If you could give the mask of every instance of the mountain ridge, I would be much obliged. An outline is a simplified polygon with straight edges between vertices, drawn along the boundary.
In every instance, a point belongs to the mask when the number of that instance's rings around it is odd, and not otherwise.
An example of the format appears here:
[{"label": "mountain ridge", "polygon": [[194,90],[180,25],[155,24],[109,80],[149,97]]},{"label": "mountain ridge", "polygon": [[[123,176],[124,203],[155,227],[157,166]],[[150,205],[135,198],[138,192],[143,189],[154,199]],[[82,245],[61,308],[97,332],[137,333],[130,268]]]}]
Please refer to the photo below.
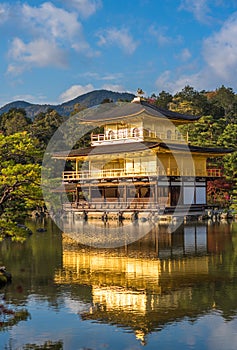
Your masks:
[{"label": "mountain ridge", "polygon": [[84,94],[80,95],[73,99],[62,103],[57,105],[49,104],[36,104],[21,100],[11,102],[5,105],[0,108],[0,115],[9,111],[14,108],[21,108],[25,110],[28,117],[32,119],[38,114],[42,112],[46,112],[49,108],[57,111],[60,115],[65,116],[69,116],[72,111],[73,113],[75,104],[80,104],[88,108],[97,105],[101,104],[105,100],[111,100],[116,103],[118,100],[131,101],[135,96],[134,94],[126,92],[116,92],[103,89],[99,90],[94,90]]}]

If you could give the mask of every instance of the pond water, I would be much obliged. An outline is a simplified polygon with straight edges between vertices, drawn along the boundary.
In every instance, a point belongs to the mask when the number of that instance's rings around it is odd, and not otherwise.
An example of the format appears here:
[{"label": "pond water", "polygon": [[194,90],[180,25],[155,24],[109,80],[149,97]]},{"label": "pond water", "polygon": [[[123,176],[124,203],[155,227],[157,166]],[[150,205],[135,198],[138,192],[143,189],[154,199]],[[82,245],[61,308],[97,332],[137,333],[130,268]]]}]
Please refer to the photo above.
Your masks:
[{"label": "pond water", "polygon": [[[42,222],[28,220],[27,224],[34,233],[22,244],[5,241],[0,244],[0,264],[6,266],[13,276],[12,283],[0,289],[0,349],[37,349],[92,350],[111,349],[115,350],[162,349],[215,349],[236,350],[237,338],[237,222],[213,222],[191,223],[182,225],[174,232],[165,225],[154,225],[149,233],[138,241],[118,248],[100,249],[81,245],[72,239],[71,235],[62,234],[50,219]],[[36,232],[38,227],[46,227],[46,232]],[[3,308],[9,312],[3,313]]]}]

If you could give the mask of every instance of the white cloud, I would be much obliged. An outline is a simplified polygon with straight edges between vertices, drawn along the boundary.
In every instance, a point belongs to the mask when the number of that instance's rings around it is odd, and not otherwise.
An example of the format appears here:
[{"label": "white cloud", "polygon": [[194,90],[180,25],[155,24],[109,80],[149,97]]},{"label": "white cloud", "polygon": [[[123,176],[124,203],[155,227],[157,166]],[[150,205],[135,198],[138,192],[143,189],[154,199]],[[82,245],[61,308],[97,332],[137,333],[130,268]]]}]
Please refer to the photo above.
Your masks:
[{"label": "white cloud", "polygon": [[94,86],[92,84],[88,84],[84,86],[80,85],[73,85],[59,96],[59,100],[62,102],[65,102],[73,99],[81,95],[94,90]]},{"label": "white cloud", "polygon": [[12,73],[17,74],[21,73],[24,69],[29,69],[36,66],[41,67],[51,66],[64,67],[66,66],[66,58],[64,52],[53,43],[44,39],[40,39],[32,41],[26,45],[20,38],[14,38],[9,51],[9,57],[14,61],[8,67],[8,73]]},{"label": "white cloud", "polygon": [[188,48],[184,48],[177,56],[177,58],[181,60],[182,61],[186,61],[190,59],[191,58],[191,54]]},{"label": "white cloud", "polygon": [[92,79],[106,81],[106,80],[111,81],[115,80],[116,81],[121,80],[123,77],[123,73],[117,72],[119,73],[109,73],[102,75],[96,72],[85,72],[81,74],[80,75],[80,76]]},{"label": "white cloud", "polygon": [[168,71],[164,71],[156,80],[155,84],[159,92],[160,91],[164,90],[168,91],[173,92],[173,83],[170,81],[171,77],[171,71],[167,70]]},{"label": "white cloud", "polygon": [[173,72],[169,71],[165,71],[158,77],[155,83],[156,87],[158,91],[162,91],[163,90],[168,91],[173,94],[183,89],[186,85],[190,85],[196,89],[203,89],[205,85],[204,86],[205,81],[203,80],[203,76],[199,72],[197,73],[192,74],[188,75],[182,75],[178,77],[174,76]]},{"label": "white cloud", "polygon": [[84,72],[78,75],[81,77],[85,77],[91,79],[100,79],[100,75],[96,72]]},{"label": "white cloud", "polygon": [[175,43],[179,43],[182,41],[181,37],[175,38],[173,38],[165,34],[165,32],[169,29],[167,28],[156,28],[154,25],[150,26],[148,30],[149,34],[153,36],[156,40],[158,44],[159,45],[161,46]]},{"label": "white cloud", "polygon": [[99,9],[102,7],[102,3],[101,0],[68,0],[67,3],[69,4],[79,11],[79,15],[81,14],[82,16],[86,18],[92,15]]},{"label": "white cloud", "polygon": [[[15,16],[8,16],[8,21],[10,25],[14,26],[15,30],[19,29],[18,38],[14,38],[9,48],[8,56],[11,60],[8,66],[8,73],[20,74],[25,70],[34,67],[44,67],[48,66],[65,67],[67,61],[66,57],[72,49],[87,57],[94,57],[99,55],[99,51],[93,51],[90,46],[84,38],[82,25],[78,20],[76,12],[70,12],[64,9],[60,8],[49,2],[45,2],[38,6],[31,6],[27,4],[19,5],[0,5],[0,19],[8,9],[9,13]],[[27,34],[28,38],[27,43],[20,36]]]},{"label": "white cloud", "polygon": [[55,7],[52,3],[44,3],[39,7],[32,7],[26,4],[23,5],[22,8],[23,21],[27,24],[28,27],[32,28],[33,33],[41,36],[45,36],[52,39],[66,39],[74,42],[75,38],[82,35],[82,25],[78,22],[76,13],[71,13],[60,8]]},{"label": "white cloud", "polygon": [[210,9],[208,5],[208,0],[181,0],[181,3],[180,8],[192,13],[197,20],[201,22],[206,22],[211,19],[210,18],[209,13],[210,15]]},{"label": "white cloud", "polygon": [[5,22],[9,19],[10,13],[10,8],[9,4],[5,3],[1,4],[0,5],[0,24]]},{"label": "white cloud", "polygon": [[[190,85],[199,90],[206,89],[214,89],[222,84],[237,89],[236,74],[237,76],[237,12],[235,12],[223,25],[220,30],[207,38],[203,42],[203,47],[202,56],[204,60],[202,69],[195,69],[195,65],[191,66],[192,70],[191,74],[186,73],[181,75],[175,72],[165,71],[156,79],[156,87],[161,90],[165,89],[173,93],[179,91],[186,85]],[[186,55],[189,56],[187,51]]]},{"label": "white cloud", "polygon": [[101,80],[117,80],[122,78],[123,76],[123,74],[121,73],[109,73],[111,74],[107,74],[101,77]]},{"label": "white cloud", "polygon": [[79,40],[78,42],[73,44],[72,47],[73,49],[79,53],[80,53],[84,54],[87,58],[91,58],[98,57],[101,55],[100,51],[92,49],[89,44],[85,41],[81,40],[81,41]]},{"label": "white cloud", "polygon": [[211,36],[204,41],[203,52],[204,58],[208,65],[212,70],[214,74],[221,78],[225,81],[230,80],[236,77],[237,71],[237,12],[235,12],[224,24],[220,31]]},{"label": "white cloud", "polygon": [[134,40],[132,36],[128,31],[128,30],[124,28],[122,29],[111,28],[97,34],[99,38],[98,46],[99,44],[99,46],[108,45],[106,46],[113,45],[120,47],[125,53],[130,54],[130,55],[134,53],[138,45],[138,42]]},{"label": "white cloud", "polygon": [[105,84],[102,86],[102,90],[103,89],[116,92],[124,92],[125,90],[123,86],[118,84]]}]

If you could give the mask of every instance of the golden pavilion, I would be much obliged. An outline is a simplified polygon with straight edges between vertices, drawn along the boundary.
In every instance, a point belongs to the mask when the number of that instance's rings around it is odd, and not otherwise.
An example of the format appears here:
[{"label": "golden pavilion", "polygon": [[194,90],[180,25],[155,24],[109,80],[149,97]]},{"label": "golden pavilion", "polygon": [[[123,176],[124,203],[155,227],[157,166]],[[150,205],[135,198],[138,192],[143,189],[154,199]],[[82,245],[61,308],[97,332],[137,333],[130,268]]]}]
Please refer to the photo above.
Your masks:
[{"label": "golden pavilion", "polygon": [[70,164],[71,168],[65,167],[63,174],[63,183],[66,189],[72,193],[71,200],[71,207],[78,211],[83,210],[98,212],[141,211],[172,213],[176,210],[192,212],[202,211],[208,206],[207,199],[207,181],[222,176],[220,169],[207,167],[207,159],[225,155],[229,150],[217,148],[210,148],[194,146],[188,142],[188,137],[181,134],[178,127],[183,124],[196,122],[200,117],[189,115],[185,115],[150,104],[140,97],[136,97],[133,101],[128,103],[120,102],[106,104],[106,108],[85,115],[81,118],[80,123],[88,126],[93,125],[102,133],[91,132],[91,143],[89,147],[73,149],[66,155],[62,152],[55,153],[54,158],[66,160],[66,164]]}]

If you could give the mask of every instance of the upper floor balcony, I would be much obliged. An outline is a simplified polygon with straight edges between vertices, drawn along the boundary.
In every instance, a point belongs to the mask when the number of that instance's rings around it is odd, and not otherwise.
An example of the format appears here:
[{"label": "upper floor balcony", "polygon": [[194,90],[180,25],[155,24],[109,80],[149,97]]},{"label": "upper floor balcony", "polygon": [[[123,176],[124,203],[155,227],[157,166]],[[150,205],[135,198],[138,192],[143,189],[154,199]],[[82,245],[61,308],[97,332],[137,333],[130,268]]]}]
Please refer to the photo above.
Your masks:
[{"label": "upper floor balcony", "polygon": [[139,177],[160,176],[180,176],[203,177],[210,177],[217,178],[222,176],[220,169],[214,168],[216,169],[198,170],[194,171],[193,169],[189,169],[167,168],[166,170],[158,167],[158,168],[150,171],[144,170],[146,169],[141,170],[131,169],[129,170],[121,168],[115,169],[104,169],[81,171],[75,172],[77,171],[65,171],[63,174],[63,181],[68,182],[73,181],[77,181],[99,179],[107,179]]},{"label": "upper floor balcony", "polygon": [[119,143],[132,142],[152,141],[163,142],[173,142],[180,143],[187,142],[187,136],[183,136],[177,131],[168,130],[165,132],[158,132],[153,130],[141,128],[123,128],[125,129],[114,130],[110,130],[103,134],[91,134],[91,146],[95,146],[103,144]]}]

